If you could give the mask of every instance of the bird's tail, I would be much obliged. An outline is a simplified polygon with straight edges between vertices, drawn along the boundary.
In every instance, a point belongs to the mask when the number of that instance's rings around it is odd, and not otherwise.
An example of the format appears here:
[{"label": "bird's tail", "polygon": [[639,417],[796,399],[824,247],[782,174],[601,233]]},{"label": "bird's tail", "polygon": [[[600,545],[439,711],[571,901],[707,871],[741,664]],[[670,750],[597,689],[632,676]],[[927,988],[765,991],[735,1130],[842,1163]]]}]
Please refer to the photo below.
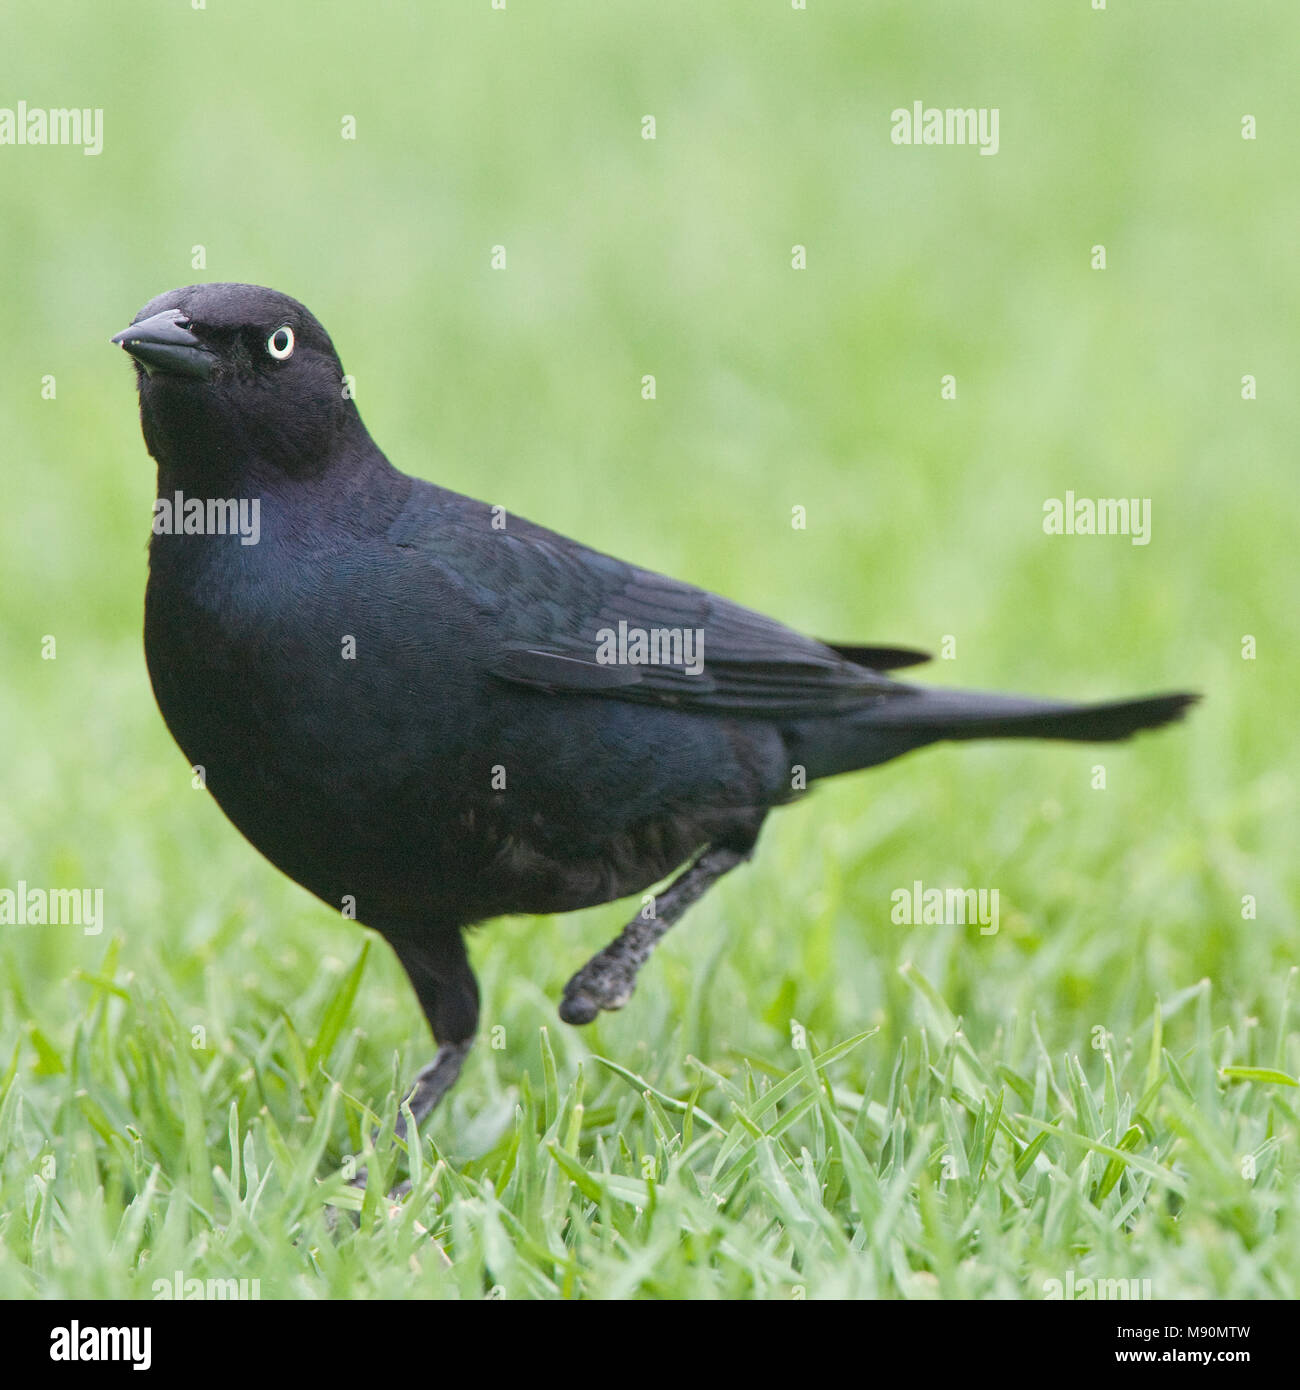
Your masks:
[{"label": "bird's tail", "polygon": [[1117,741],[1142,730],[1157,728],[1180,718],[1199,696],[1182,692],[1090,704],[1051,701],[1024,697],[940,689],[916,689],[915,694],[882,701],[865,722],[877,729],[903,728],[946,740],[1015,737],[1087,741]]},{"label": "bird's tail", "polygon": [[866,768],[937,741],[994,738],[1031,738],[1089,742],[1117,741],[1179,719],[1200,696],[1183,692],[1090,704],[1072,703],[979,692],[914,687],[833,722],[818,721],[816,729],[807,729],[795,753],[812,778]]}]

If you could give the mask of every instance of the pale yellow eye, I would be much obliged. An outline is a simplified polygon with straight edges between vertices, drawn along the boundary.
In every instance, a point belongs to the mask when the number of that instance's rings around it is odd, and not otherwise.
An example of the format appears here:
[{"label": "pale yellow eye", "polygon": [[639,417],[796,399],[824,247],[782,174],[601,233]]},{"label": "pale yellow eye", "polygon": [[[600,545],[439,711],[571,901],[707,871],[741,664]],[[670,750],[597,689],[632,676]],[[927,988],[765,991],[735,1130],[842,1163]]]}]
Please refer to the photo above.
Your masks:
[{"label": "pale yellow eye", "polygon": [[291,327],[284,325],[277,329],[267,340],[266,347],[269,354],[277,360],[284,360],[291,356],[295,345],[294,333]]}]

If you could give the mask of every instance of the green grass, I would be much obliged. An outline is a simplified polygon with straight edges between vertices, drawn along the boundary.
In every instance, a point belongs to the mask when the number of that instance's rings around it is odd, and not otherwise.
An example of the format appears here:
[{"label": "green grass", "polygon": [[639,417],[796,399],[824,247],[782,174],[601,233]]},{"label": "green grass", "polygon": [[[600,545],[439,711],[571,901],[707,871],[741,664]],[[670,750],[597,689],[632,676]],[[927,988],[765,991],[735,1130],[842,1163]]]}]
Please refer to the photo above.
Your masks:
[{"label": "green grass", "polygon": [[[1295,697],[1300,631],[1294,539],[1299,101],[1285,61],[1300,27],[1290,3],[1089,6],[783,3],[443,6],[223,3],[208,8],[54,3],[4,16],[0,104],[103,106],[105,152],[0,147],[0,253],[7,272],[0,366],[6,494],[0,538],[0,885],[103,887],[105,932],[0,925],[0,1296],[150,1297],[156,1278],[258,1278],[262,1297],[1043,1297],[1049,1280],[1148,1280],[1154,1298],[1300,1295]],[[154,293],[195,279],[269,283],[305,300],[333,333],[369,427],[398,465],[836,639],[956,646],[934,682],[1090,697],[1190,686],[1207,697],[1185,725],[1122,746],[982,745],[929,751],[827,786],[769,821],[756,860],[713,891],[657,951],[626,1011],[575,1031],[554,1014],[565,980],[630,914],[629,905],[489,924],[470,943],[484,998],[483,1030],[458,1087],[424,1127],[410,1198],[390,1205],[376,1181],[356,1219],[331,1225],[329,1204],[377,1120],[376,1178],[406,1167],[390,1136],[400,1090],[431,1052],[426,1026],[393,956],[261,862],[190,779],[153,706],[138,637],[153,474],[140,440],[129,369],[106,341]],[[913,102],[1000,107],[1001,152],[892,147],[889,111]],[[1065,493],[1152,498],[1152,544],[1043,535],[1042,503]],[[918,881],[999,889],[1001,929],[893,923],[890,893]]]}]

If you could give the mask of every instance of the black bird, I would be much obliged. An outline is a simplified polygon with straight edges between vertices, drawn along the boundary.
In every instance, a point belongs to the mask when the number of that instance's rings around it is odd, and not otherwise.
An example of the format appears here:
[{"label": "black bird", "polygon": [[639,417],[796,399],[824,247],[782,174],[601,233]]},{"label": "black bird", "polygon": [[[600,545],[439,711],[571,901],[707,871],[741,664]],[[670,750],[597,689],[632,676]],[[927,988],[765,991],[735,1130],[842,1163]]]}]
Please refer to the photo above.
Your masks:
[{"label": "black bird", "polygon": [[881,673],[927,659],[913,650],[818,642],[728,600],[602,554],[546,529],[396,470],[367,434],[327,332],[300,302],[268,288],[213,282],[155,297],[115,339],[135,359],[144,439],[159,471],[145,610],[145,654],[158,704],[172,734],[231,821],[268,860],[321,899],[384,935],[409,975],[438,1047],[409,1097],[417,1118],[428,1113],[455,1080],[477,1027],[479,996],[462,940],[465,927],[499,915],[564,912],[642,892],[683,866],[681,874],[568,982],[559,1015],[575,1025],[625,1004],[656,941],[714,881],[750,856],[765,816],[816,779],[869,767],[939,740],[1014,737],[1109,741],[1177,719],[1196,696],[1178,693],[1090,705],[917,687]]}]

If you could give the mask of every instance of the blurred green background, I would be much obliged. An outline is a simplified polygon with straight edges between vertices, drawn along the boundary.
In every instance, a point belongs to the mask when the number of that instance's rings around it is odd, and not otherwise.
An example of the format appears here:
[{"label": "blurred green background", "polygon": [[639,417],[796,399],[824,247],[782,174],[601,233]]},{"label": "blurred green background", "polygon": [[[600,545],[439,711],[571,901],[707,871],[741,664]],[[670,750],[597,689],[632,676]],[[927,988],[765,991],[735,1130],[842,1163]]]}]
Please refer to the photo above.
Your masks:
[{"label": "blurred green background", "polygon": [[[432,1133],[453,1162],[494,1152],[547,1024],[564,1080],[592,1048],[675,1089],[687,1052],[719,1067],[741,1053],[789,1062],[792,1017],[829,1043],[879,1024],[852,1078],[877,1103],[899,1048],[933,1020],[899,968],[914,961],[991,1064],[1023,1058],[1033,1014],[1049,1053],[1085,1052],[1098,1025],[1124,1039],[1164,1000],[1208,980],[1216,1064],[1263,1026],[1269,1062],[1300,1071],[1300,1041],[1281,999],[1296,958],[1296,390],[1300,128],[1294,3],[994,4],[807,2],[491,3],[88,3],[0,4],[0,105],[103,108],[104,150],[0,146],[0,406],[5,504],[0,519],[0,883],[103,886],[109,930],[0,928],[0,1057],[29,1114],[8,1133],[6,1174],[28,1198],[35,1157],[74,1139],[79,1039],[101,1009],[111,1050],[154,1037],[138,1014],[150,1000],[214,1039],[209,1142],[222,1141],[235,1080],[283,1011],[307,1033],[362,936],[261,862],[190,779],[153,705],[139,639],[154,470],[141,441],[130,365],[107,340],[159,291],[205,279],[261,282],[303,299],[332,333],[370,430],[396,465],[835,640],[956,647],[933,681],[1083,698],[1192,687],[1208,697],[1185,726],[1120,747],[989,745],[933,751],[829,786],[770,822],[755,866],[727,882],[667,941],[627,1011],[582,1034],[557,1024],[553,1008],[568,975],[621,925],[627,906],[488,927],[472,943],[488,1027],[506,1025],[506,1051],[479,1048]],[[369,1104],[428,1052],[424,1023],[392,957],[374,949],[347,1020]],[[890,891],[915,881],[1001,888],[1001,932],[891,924]],[[1065,494],[1151,498],[1152,542],[1043,534],[1042,503]],[[1000,149],[894,146],[890,111],[914,103],[999,108]],[[108,1068],[99,1083],[124,1108],[91,1129],[92,1166],[113,1170],[134,1092]],[[1037,1296],[1023,1258],[981,1283],[942,1286]],[[1295,1290],[1294,1263],[1279,1255],[1263,1291]],[[85,1288],[8,1271],[0,1289]],[[1200,1253],[1232,1222],[1211,1210]],[[114,991],[99,986],[112,937]],[[1168,1272],[1167,1294],[1203,1286]]]}]

